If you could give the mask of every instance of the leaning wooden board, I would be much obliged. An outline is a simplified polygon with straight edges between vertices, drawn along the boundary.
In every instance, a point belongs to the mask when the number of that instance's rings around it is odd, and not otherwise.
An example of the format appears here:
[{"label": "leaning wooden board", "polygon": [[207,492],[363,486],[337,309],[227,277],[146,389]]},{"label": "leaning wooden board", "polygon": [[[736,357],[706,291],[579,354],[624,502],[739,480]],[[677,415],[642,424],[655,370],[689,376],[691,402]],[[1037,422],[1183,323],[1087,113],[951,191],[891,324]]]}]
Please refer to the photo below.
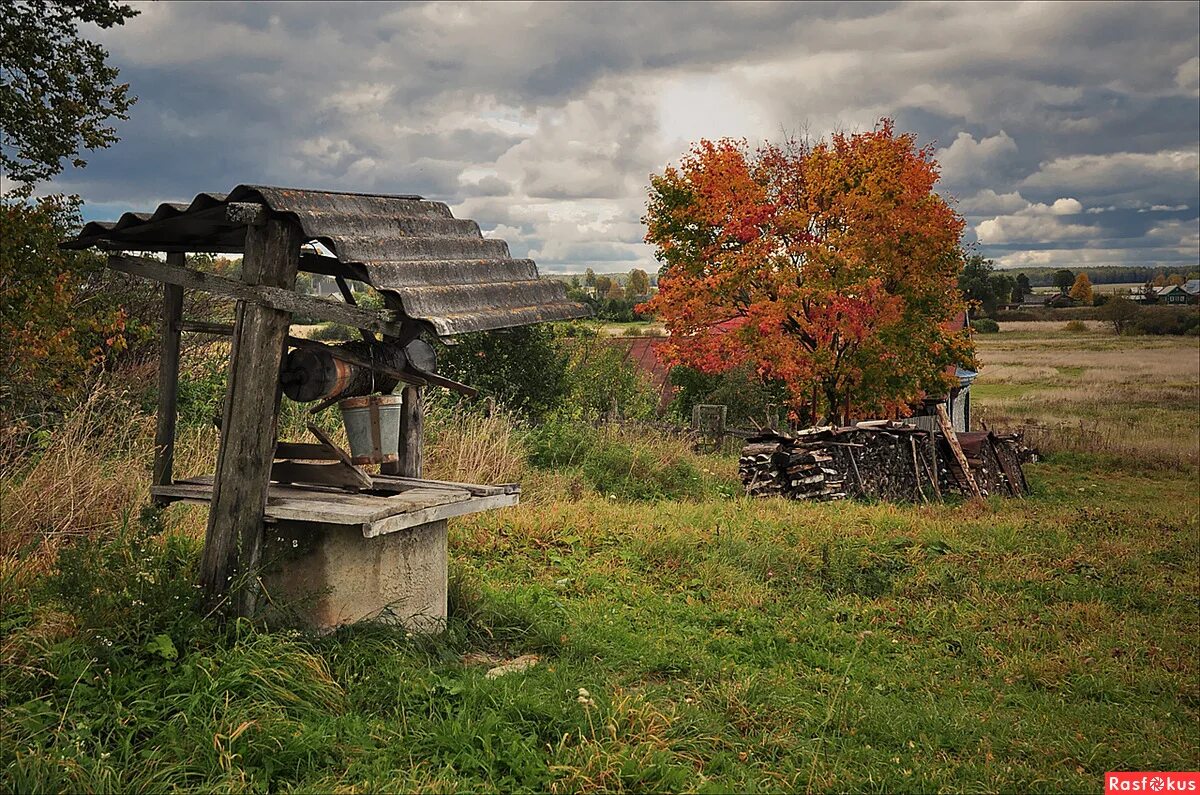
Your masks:
[{"label": "leaning wooden board", "polygon": [[[378,489],[394,493],[378,494],[353,493],[313,486],[270,484],[264,518],[267,523],[298,523],[358,527],[366,538],[373,537],[448,518],[518,504],[519,493],[475,495],[466,489],[433,482],[399,488],[379,477],[375,482]],[[208,504],[212,497],[212,477],[207,476],[177,481],[173,484],[153,487],[152,494],[158,498]]]}]

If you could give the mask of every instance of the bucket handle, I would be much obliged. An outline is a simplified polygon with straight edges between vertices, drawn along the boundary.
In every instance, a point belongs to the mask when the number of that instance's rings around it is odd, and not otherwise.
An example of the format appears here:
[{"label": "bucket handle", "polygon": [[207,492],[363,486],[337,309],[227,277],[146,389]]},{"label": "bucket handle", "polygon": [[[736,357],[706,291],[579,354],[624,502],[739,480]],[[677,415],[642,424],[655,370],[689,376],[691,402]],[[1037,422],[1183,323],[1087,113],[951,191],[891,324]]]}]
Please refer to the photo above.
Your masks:
[{"label": "bucket handle", "polygon": [[381,422],[378,397],[373,396],[369,399],[368,407],[371,431],[372,448],[371,460],[377,463],[383,461],[383,454],[381,434]]}]

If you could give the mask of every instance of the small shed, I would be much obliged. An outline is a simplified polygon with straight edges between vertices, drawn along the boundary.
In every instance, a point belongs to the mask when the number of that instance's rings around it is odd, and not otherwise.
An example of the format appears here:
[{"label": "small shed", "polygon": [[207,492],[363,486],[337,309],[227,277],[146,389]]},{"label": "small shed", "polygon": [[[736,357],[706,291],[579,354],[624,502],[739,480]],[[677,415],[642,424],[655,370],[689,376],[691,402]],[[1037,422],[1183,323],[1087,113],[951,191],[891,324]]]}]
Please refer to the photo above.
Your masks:
[{"label": "small shed", "polygon": [[[433,481],[421,478],[422,389],[436,387],[474,391],[437,374],[431,351],[419,339],[423,333],[440,337],[586,316],[587,307],[567,300],[561,282],[540,279],[533,261],[511,257],[505,241],[484,237],[475,221],[455,218],[446,204],[413,195],[384,195],[240,185],[228,193],[200,193],[188,204],[167,203],[148,213],[127,213],[115,222],[90,222],[64,248],[108,250],[110,268],[161,282],[164,294],[158,416],[152,492],[157,503],[186,500],[210,505],[200,582],[209,607],[240,615],[257,614],[261,598],[291,600],[306,622],[324,629],[369,617],[388,616],[417,629],[437,629],[446,617],[447,518],[517,503],[520,487]],[[216,473],[178,481],[173,471],[180,336],[189,332],[228,334],[233,338]],[[394,390],[401,394],[398,423],[381,446],[380,408],[371,401],[370,426],[380,472],[370,475],[313,424],[314,442],[278,440],[276,427],[282,391],[326,398],[318,408],[341,399]],[[236,299],[236,320],[231,327],[182,316],[184,290],[189,288]],[[358,328],[362,342],[336,346],[290,336],[292,313]],[[186,252],[243,253],[240,278],[233,279],[185,266]],[[301,294],[294,289],[298,270],[332,277],[345,301]],[[382,294],[387,309],[378,312],[355,305],[350,282],[368,283]],[[281,367],[298,351],[311,353],[293,372],[314,377],[299,388]],[[165,252],[165,261],[127,252]],[[396,455],[382,456],[380,447],[395,446]]]}]

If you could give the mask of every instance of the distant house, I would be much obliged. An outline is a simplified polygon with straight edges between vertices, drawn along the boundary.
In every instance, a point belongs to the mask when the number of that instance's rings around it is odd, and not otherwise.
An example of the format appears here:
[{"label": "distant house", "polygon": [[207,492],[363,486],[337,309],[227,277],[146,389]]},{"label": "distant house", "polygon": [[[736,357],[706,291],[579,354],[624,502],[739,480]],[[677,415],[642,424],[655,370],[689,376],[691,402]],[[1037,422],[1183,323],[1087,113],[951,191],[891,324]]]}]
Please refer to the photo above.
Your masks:
[{"label": "distant house", "polygon": [[1193,299],[1200,297],[1200,279],[1193,279],[1186,282],[1183,286],[1184,291],[1193,297]]},{"label": "distant house", "polygon": [[1196,302],[1196,295],[1187,291],[1183,285],[1167,285],[1156,289],[1157,302],[1170,305],[1182,305]]}]

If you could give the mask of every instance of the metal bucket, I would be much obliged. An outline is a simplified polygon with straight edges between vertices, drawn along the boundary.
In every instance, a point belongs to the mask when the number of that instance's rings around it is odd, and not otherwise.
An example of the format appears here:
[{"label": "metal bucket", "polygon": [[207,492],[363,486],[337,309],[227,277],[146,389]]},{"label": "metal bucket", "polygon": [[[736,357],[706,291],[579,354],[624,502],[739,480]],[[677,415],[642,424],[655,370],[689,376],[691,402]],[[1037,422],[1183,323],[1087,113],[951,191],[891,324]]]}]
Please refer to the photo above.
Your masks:
[{"label": "metal bucket", "polygon": [[354,464],[375,464],[397,461],[402,397],[398,395],[371,395],[345,399],[338,403],[349,442],[351,458]]}]

